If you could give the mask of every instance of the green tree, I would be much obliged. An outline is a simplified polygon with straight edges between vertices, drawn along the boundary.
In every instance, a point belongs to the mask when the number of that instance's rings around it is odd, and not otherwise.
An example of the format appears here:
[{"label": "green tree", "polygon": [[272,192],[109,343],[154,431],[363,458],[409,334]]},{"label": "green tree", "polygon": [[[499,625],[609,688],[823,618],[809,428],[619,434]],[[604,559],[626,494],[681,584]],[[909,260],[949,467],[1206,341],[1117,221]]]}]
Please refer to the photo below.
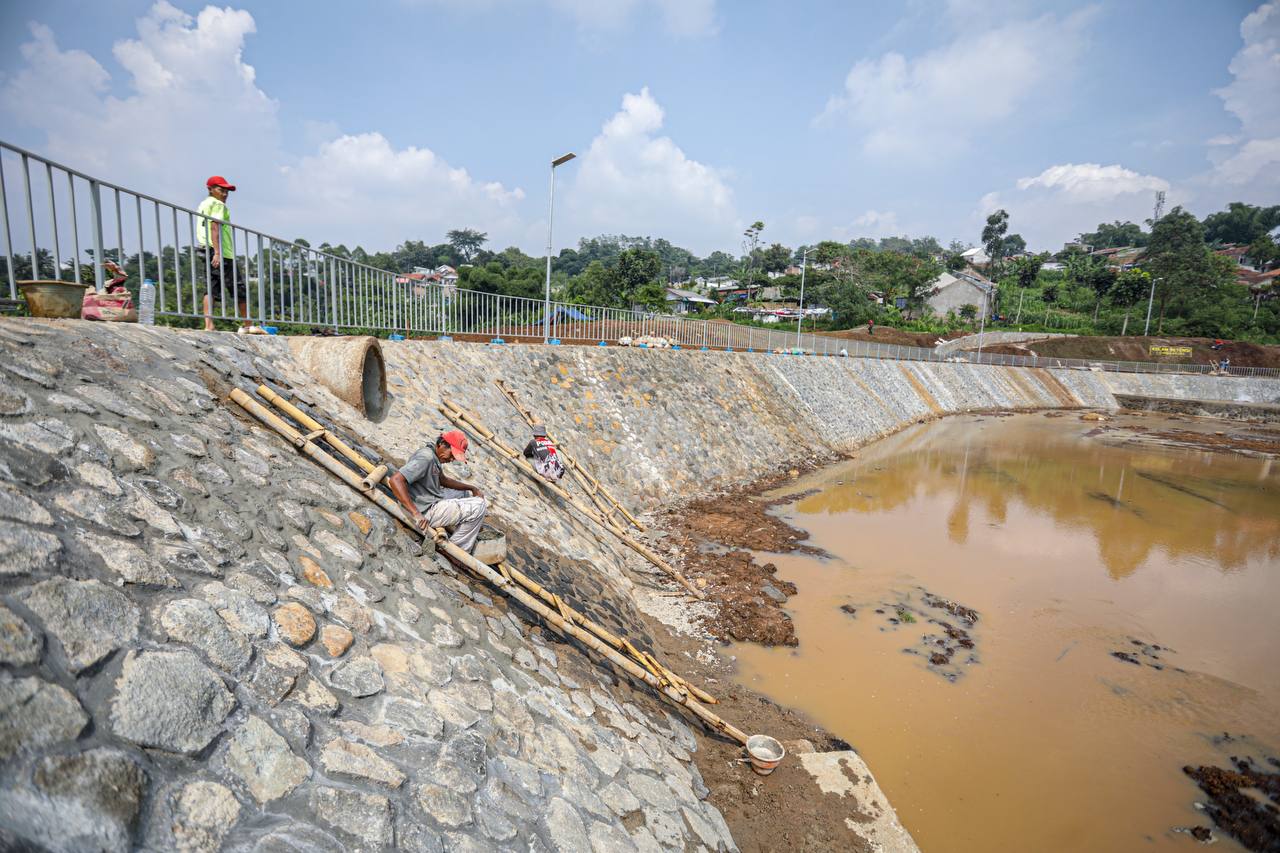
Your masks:
[{"label": "green tree", "polygon": [[1041,289],[1041,297],[1046,306],[1045,325],[1048,325],[1051,314],[1052,307],[1057,303],[1059,295],[1059,286],[1055,283],[1048,283]]},{"label": "green tree", "polygon": [[470,261],[488,240],[487,234],[474,229],[464,228],[447,231],[446,239],[455,252],[466,262]]},{"label": "green tree", "polygon": [[1261,236],[1275,229],[1280,223],[1280,206],[1261,207],[1239,202],[1231,202],[1226,210],[1214,213],[1206,217],[1203,223],[1204,239],[1213,244],[1250,244]]},{"label": "green tree", "polygon": [[754,221],[743,233],[743,247],[744,255],[741,275],[744,284],[749,289],[756,283],[755,266],[761,233],[764,227],[763,221]]},{"label": "green tree", "polygon": [[1116,306],[1124,308],[1125,312],[1121,335],[1127,335],[1127,328],[1132,307],[1148,296],[1151,280],[1151,275],[1142,269],[1133,268],[1120,272],[1108,294],[1109,301]]},{"label": "green tree", "polygon": [[779,243],[775,243],[760,252],[760,266],[766,272],[780,272],[790,266],[792,254],[791,250]]},{"label": "green tree", "polygon": [[977,316],[978,308],[975,304],[966,303],[959,308],[959,316],[967,322],[971,322]]},{"label": "green tree", "polygon": [[1156,280],[1156,298],[1159,304],[1158,332],[1162,332],[1165,317],[1171,306],[1176,313],[1185,314],[1192,304],[1207,297],[1212,297],[1219,286],[1229,284],[1233,277],[1230,260],[1215,254],[1205,245],[1205,229],[1194,216],[1178,206],[1154,224],[1147,252],[1145,265]]},{"label": "green tree", "polygon": [[1010,255],[1020,254],[1026,251],[1026,243],[1024,238],[1019,234],[1014,233],[1004,238],[1002,257],[1006,257]]},{"label": "green tree", "polygon": [[1077,241],[1091,246],[1096,249],[1145,246],[1149,239],[1149,235],[1143,231],[1139,224],[1127,221],[1123,222],[1117,220],[1111,223],[1100,223],[1095,231],[1080,234]]},{"label": "green tree", "polygon": [[1268,269],[1280,260],[1280,247],[1270,235],[1263,234],[1250,243],[1247,252],[1247,256],[1259,269],[1264,270]]},{"label": "green tree", "polygon": [[1067,278],[1079,286],[1086,287],[1093,291],[1095,298],[1095,308],[1093,318],[1096,324],[1101,302],[1115,282],[1115,273],[1102,257],[1082,254],[1072,254],[1067,261],[1066,270]]},{"label": "green tree", "polygon": [[988,216],[981,237],[982,242],[990,259],[990,267],[993,279],[998,278],[1002,259],[1005,254],[1005,238],[1008,231],[1008,214],[1005,210],[1001,209]]},{"label": "green tree", "polygon": [[1025,289],[1034,286],[1045,260],[1042,255],[1019,258],[1015,263],[1015,270],[1019,287]]},{"label": "green tree", "polygon": [[966,267],[967,263],[962,254],[958,253],[954,253],[946,255],[945,265],[947,270],[954,272],[962,270]]}]

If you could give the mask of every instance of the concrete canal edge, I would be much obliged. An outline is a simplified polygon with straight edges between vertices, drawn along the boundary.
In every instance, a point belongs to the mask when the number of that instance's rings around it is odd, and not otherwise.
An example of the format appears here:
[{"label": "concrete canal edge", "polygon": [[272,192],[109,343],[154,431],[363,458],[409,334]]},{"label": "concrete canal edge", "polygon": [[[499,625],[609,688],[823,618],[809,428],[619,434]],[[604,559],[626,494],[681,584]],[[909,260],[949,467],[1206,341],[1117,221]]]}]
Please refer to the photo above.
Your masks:
[{"label": "concrete canal edge", "polygon": [[[756,479],[785,458],[832,459],[917,421],[962,411],[1116,407],[1115,392],[1176,398],[1196,393],[1256,404],[1280,401],[1280,381],[1113,376],[1094,372],[750,354],[409,342],[381,344],[387,395],[380,423],[362,418],[363,393],[338,398],[284,340],[69,321],[2,320],[0,327],[0,538],[0,837],[6,845],[213,850],[277,845],[323,850],[364,849],[734,849],[737,844],[703,781],[697,755],[706,735],[679,712],[601,666],[421,552],[376,509],[223,402],[230,389],[265,382],[315,412],[331,413],[368,452],[392,462],[404,459],[446,425],[434,406],[444,396],[477,413],[510,445],[523,445],[526,433],[491,380],[502,377],[628,506],[643,511]],[[637,601],[668,589],[635,555],[552,502],[503,462],[479,451],[461,474],[490,496],[492,523],[508,532],[512,564],[612,631],[652,643]],[[866,790],[832,790],[831,753],[796,759],[814,780],[807,796],[893,815],[868,773]],[[885,817],[874,840],[886,849],[914,849],[895,818]],[[848,830],[870,844],[867,825]]]}]

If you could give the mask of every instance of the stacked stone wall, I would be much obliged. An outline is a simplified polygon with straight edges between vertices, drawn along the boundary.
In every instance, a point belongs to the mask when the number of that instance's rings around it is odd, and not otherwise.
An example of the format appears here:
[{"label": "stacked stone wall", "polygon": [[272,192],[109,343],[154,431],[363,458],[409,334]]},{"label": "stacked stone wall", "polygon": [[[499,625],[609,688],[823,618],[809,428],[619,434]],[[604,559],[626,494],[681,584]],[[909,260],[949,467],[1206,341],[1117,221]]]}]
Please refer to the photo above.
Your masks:
[{"label": "stacked stone wall", "polygon": [[[1105,376],[1090,372],[752,354],[405,342],[383,344],[390,395],[386,417],[373,424],[310,380],[282,340],[74,322],[0,321],[0,791],[0,848],[206,850],[573,850],[732,849],[733,841],[692,760],[698,741],[682,717],[457,576],[369,504],[225,401],[229,388],[267,382],[315,415],[347,427],[355,440],[394,465],[448,426],[435,407],[444,396],[473,411],[511,445],[523,446],[527,431],[491,380],[501,377],[613,492],[634,508],[649,510],[758,477],[803,458],[828,459],[923,418],[971,410],[1115,405]],[[458,477],[478,483],[490,497],[493,520],[510,533],[512,563],[602,623],[643,646],[650,641],[635,605],[640,595],[672,589],[646,562],[553,500],[477,442]]]}]

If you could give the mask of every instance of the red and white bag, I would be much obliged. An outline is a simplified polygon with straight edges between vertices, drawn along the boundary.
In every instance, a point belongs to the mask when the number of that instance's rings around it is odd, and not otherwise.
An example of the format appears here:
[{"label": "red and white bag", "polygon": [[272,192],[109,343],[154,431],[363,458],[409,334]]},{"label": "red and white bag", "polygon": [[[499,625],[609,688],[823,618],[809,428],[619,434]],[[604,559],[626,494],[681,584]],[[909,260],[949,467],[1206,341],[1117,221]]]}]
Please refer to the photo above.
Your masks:
[{"label": "red and white bag", "polygon": [[112,292],[98,293],[91,289],[84,296],[81,315],[82,319],[117,322],[137,322],[138,314],[129,291],[122,286],[118,286],[118,289]]},{"label": "red and white bag", "polygon": [[105,292],[99,294],[91,288],[84,296],[81,315],[82,319],[115,322],[138,322],[138,314],[131,295],[123,283],[128,275],[114,262],[108,260],[103,263],[104,268],[114,277],[107,283]]}]

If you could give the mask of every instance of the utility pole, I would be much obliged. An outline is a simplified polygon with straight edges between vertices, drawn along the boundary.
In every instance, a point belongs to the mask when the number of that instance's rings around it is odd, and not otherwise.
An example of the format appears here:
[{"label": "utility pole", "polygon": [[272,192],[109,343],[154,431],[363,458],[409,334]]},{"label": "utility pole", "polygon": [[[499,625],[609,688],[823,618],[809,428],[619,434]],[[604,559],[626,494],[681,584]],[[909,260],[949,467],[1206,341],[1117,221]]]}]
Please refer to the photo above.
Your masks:
[{"label": "utility pole", "polygon": [[805,280],[807,264],[807,255],[809,248],[807,245],[803,251],[802,256],[799,316],[797,320],[796,349],[800,349],[802,323],[804,316],[804,298]]},{"label": "utility pole", "polygon": [[1150,291],[1148,309],[1146,316],[1146,323],[1144,329],[1144,336],[1148,336],[1153,302],[1155,285],[1157,281],[1162,280],[1159,278],[1153,278]]},{"label": "utility pole", "polygon": [[554,210],[554,180],[556,167],[574,159],[577,155],[571,152],[551,161],[551,168],[549,202],[548,236],[543,319],[544,333],[544,344],[549,343],[551,318],[550,295],[552,255],[552,242]]}]

